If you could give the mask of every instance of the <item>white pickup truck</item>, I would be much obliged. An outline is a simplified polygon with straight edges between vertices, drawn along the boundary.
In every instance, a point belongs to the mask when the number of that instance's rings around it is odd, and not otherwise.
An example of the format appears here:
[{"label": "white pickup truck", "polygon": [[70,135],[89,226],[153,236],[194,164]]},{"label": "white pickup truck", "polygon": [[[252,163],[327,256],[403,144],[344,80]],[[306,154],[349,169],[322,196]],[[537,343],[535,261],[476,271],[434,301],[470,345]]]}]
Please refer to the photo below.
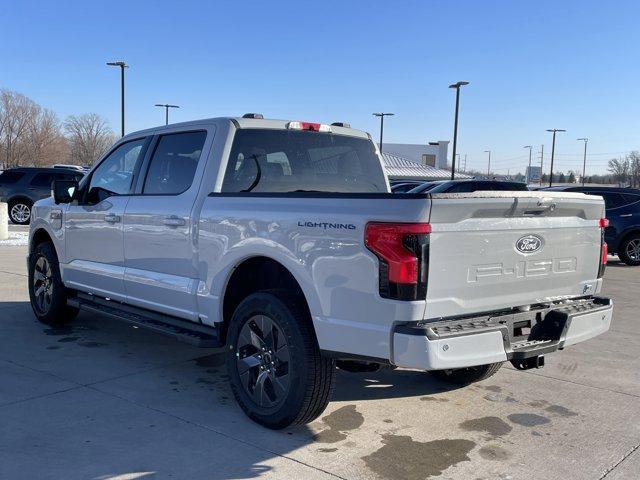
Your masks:
[{"label": "white pickup truck", "polygon": [[543,366],[545,354],[604,333],[609,327],[613,308],[610,299],[599,297],[606,258],[604,206],[601,198],[576,193],[536,192],[482,192],[467,194],[391,194],[379,151],[369,135],[342,123],[324,124],[264,119],[256,113],[239,118],[219,118],[165,126],[130,134],[118,141],[80,182],[54,181],[52,198],[37,202],[33,208],[28,262],[30,299],[36,317],[47,325],[68,322],[82,309],[109,315],[205,347],[225,347],[229,377],[237,401],[250,418],[272,429],[311,421],[323,411],[331,397],[336,367],[354,370],[372,369],[382,365],[429,371],[446,382],[469,383],[491,376],[506,360],[523,369]]}]

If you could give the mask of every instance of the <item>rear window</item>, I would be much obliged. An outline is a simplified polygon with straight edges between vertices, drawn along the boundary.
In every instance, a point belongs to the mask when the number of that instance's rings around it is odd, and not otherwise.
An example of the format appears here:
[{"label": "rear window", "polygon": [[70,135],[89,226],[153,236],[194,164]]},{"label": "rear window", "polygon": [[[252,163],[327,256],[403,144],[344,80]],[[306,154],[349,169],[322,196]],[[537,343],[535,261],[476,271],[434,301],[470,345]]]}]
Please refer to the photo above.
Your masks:
[{"label": "rear window", "polygon": [[0,184],[6,185],[16,183],[24,176],[24,172],[12,171],[5,171],[0,174]]},{"label": "rear window", "polygon": [[324,133],[305,131],[254,129],[244,129],[236,132],[222,188],[222,192],[284,192],[311,191],[353,193],[387,192],[387,186],[380,160],[375,151],[373,143],[367,139]]}]

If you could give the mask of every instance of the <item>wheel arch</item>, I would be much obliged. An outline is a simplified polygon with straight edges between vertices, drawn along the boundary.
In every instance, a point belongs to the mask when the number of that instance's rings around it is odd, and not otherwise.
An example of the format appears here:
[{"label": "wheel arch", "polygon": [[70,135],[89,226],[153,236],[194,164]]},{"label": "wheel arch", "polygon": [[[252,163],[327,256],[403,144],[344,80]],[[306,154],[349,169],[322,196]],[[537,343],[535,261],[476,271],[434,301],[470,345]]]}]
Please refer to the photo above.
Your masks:
[{"label": "wheel arch", "polygon": [[222,312],[221,332],[224,339],[226,335],[226,329],[233,314],[240,302],[249,295],[262,290],[283,288],[293,291],[304,299],[308,317],[312,320],[310,305],[301,283],[292,271],[280,262],[268,256],[256,255],[241,260],[232,268],[222,291],[221,314]]},{"label": "wheel arch", "polygon": [[7,200],[7,203],[10,204],[21,200],[28,204],[32,205],[36,202],[33,199],[26,195],[22,194],[15,194]]},{"label": "wheel arch", "polygon": [[52,237],[46,229],[41,227],[34,230],[29,243],[29,253],[32,254],[35,250],[38,245],[45,242],[49,242],[53,245],[57,256],[58,254],[55,243]]}]

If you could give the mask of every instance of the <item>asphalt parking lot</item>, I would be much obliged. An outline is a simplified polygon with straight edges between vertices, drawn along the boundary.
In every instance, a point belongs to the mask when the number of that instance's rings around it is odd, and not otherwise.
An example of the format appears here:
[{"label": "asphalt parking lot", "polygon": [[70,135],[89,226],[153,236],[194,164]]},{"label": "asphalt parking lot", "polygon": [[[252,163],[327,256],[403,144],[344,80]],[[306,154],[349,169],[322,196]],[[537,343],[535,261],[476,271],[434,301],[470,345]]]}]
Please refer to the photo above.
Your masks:
[{"label": "asphalt parking lot", "polygon": [[615,315],[610,333],[547,357],[545,369],[520,372],[506,366],[493,378],[471,387],[455,390],[422,372],[387,370],[371,374],[339,373],[334,399],[320,419],[306,427],[274,432],[260,427],[244,417],[227,386],[225,368],[219,352],[190,347],[169,338],[108,319],[83,313],[72,326],[51,330],[34,320],[28,301],[24,246],[0,245],[0,479],[218,479],[263,478],[428,479],[640,479],[640,268],[627,267],[612,257],[606,273],[605,293],[615,300]]}]

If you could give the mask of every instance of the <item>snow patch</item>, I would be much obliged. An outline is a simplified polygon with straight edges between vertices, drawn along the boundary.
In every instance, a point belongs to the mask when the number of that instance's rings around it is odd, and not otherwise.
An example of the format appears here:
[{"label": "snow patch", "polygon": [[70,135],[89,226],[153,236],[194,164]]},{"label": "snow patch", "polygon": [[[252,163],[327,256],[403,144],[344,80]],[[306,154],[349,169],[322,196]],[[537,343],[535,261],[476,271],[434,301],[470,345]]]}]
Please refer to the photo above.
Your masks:
[{"label": "snow patch", "polygon": [[5,240],[0,240],[0,246],[28,246],[28,236],[29,236],[28,232],[9,232],[9,238]]}]

